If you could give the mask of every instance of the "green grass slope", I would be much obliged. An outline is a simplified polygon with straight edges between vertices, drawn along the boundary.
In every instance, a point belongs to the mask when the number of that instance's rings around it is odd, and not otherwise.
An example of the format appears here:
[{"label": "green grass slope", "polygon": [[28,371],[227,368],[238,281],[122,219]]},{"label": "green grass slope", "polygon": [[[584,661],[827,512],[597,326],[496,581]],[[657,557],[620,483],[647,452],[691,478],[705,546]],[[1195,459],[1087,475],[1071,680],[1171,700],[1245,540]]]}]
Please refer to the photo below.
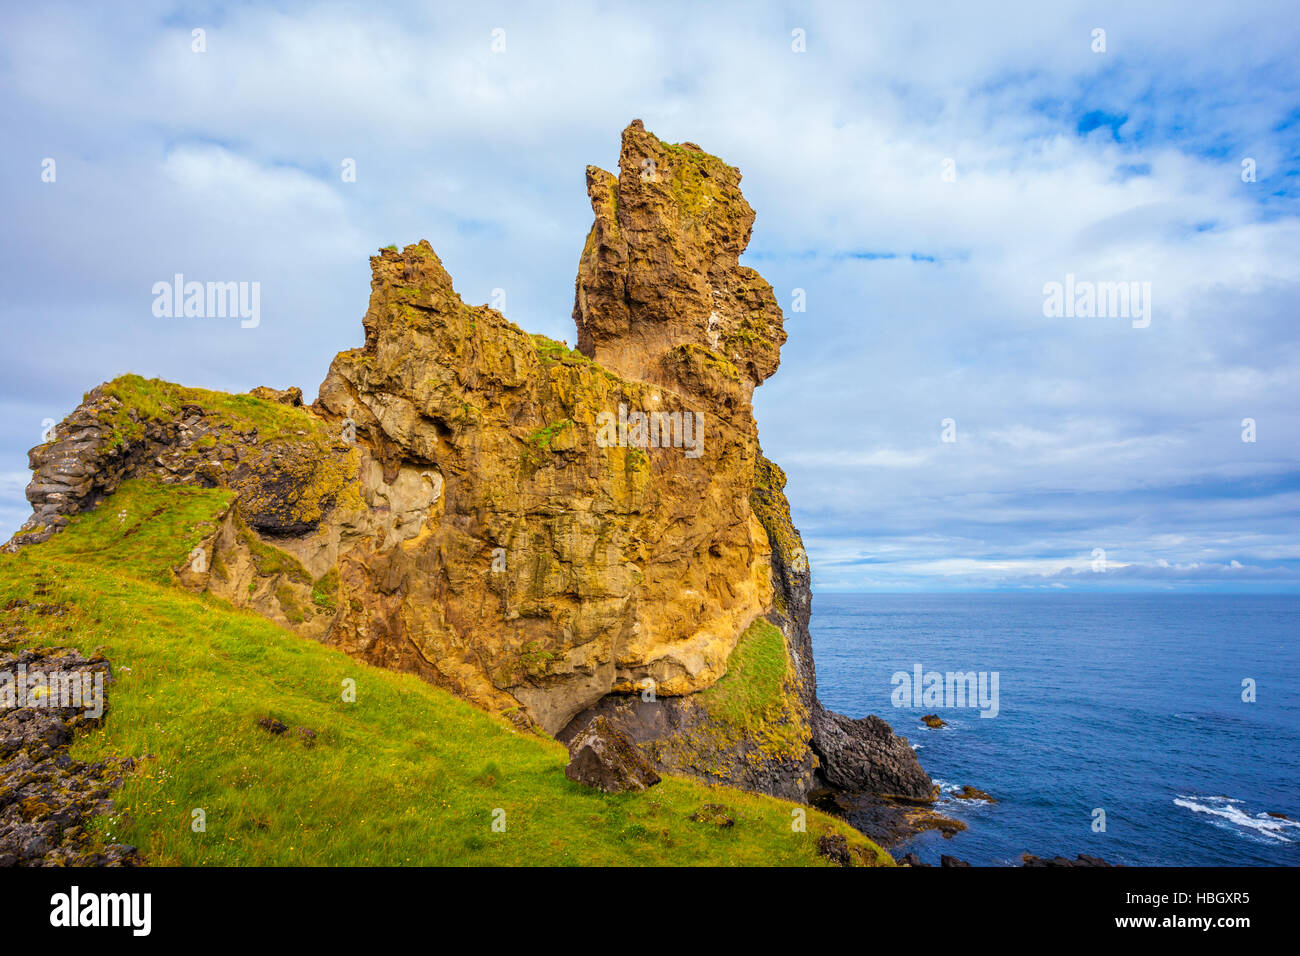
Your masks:
[{"label": "green grass slope", "polygon": [[[229,502],[229,492],[134,481],[48,542],[0,556],[0,608],[19,598],[35,603],[0,612],[0,634],[17,634],[17,646],[67,646],[107,655],[115,671],[106,722],[74,743],[74,756],[88,761],[134,756],[138,765],[115,795],[117,812],[96,822],[107,838],[136,845],[152,865],[827,865],[815,848],[820,835],[842,833],[861,858],[892,866],[892,859],[843,822],[795,804],[672,776],[642,795],[604,795],[565,778],[566,749],[554,741],[526,733],[412,676],[373,668],[213,598],[176,587],[171,571],[213,526]],[[691,819],[706,804],[721,804],[734,826],[718,826],[716,809]],[[257,725],[267,715],[291,728],[277,737]],[[38,604],[66,604],[65,615],[40,614]],[[207,816],[203,833],[191,828],[196,808]],[[356,702],[344,702],[344,684],[355,680]],[[807,815],[803,833],[792,826],[797,810]]]}]

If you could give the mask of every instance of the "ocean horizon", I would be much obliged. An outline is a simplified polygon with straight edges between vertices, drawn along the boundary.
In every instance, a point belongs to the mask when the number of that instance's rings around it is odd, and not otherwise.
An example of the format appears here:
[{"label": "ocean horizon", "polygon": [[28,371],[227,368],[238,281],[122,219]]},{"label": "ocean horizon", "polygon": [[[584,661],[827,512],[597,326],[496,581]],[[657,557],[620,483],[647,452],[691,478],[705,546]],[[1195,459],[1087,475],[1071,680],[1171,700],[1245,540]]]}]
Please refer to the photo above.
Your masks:
[{"label": "ocean horizon", "polygon": [[[827,707],[857,717],[876,713],[908,740],[943,795],[937,809],[968,827],[948,839],[932,830],[892,849],[897,856],[912,851],[929,864],[948,854],[977,865],[1018,865],[1024,852],[1044,857],[1086,854],[1124,865],[1297,865],[1300,855],[1300,693],[1293,676],[1300,671],[1300,599],[1298,595],[990,592],[905,594],[820,592],[814,596],[811,628],[820,697]],[[923,674],[974,673],[981,678],[985,707],[947,698],[939,706],[908,700],[918,666]],[[996,803],[955,799],[954,793],[967,784],[987,792]],[[946,724],[934,730],[920,720],[933,713]]]}]

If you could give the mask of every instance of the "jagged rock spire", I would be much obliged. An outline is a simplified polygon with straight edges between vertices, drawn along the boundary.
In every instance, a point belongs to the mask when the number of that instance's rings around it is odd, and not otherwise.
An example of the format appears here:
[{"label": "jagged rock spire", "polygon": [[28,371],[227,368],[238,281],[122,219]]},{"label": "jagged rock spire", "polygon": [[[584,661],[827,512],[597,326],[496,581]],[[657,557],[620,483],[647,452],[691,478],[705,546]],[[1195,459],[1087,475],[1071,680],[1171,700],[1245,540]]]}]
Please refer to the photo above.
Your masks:
[{"label": "jagged rock spire", "polygon": [[662,142],[635,119],[623,132],[618,176],[589,165],[586,182],[595,218],[579,264],[574,311],[580,351],[623,375],[693,392],[714,390],[699,379],[734,377],[746,394],[776,371],[785,334],[773,289],[757,272],[737,263],[750,238],[755,213],[739,191],[740,171],[688,142],[675,145]]}]

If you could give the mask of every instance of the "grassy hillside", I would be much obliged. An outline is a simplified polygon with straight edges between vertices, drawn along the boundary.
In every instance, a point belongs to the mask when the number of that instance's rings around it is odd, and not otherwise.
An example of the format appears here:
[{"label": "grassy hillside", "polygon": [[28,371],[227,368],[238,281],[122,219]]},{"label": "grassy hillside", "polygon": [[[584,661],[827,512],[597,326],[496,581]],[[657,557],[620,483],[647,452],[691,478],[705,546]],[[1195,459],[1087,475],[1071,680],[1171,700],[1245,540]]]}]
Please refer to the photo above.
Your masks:
[{"label": "grassy hillside", "polygon": [[[74,743],[74,756],[87,760],[134,756],[138,766],[115,796],[118,812],[98,823],[113,840],[135,844],[154,865],[526,864],[819,865],[817,837],[840,832],[866,858],[891,866],[889,857],[842,822],[807,808],[806,833],[792,828],[794,804],[670,776],[646,794],[610,796],[586,789],[563,776],[567,753],[556,741],[527,734],[415,678],[370,667],[214,598],[194,595],[173,584],[172,572],[228,505],[229,492],[129,482],[111,499],[46,543],[0,557],[0,608],[21,597],[34,605],[0,612],[0,650],[7,633],[20,645],[68,646],[108,656],[116,675],[105,725]],[[291,728],[277,737],[258,726],[260,718],[273,717]],[[206,812],[206,832],[191,831],[194,809]],[[344,680],[355,680],[356,702],[343,701]],[[41,614],[38,606],[63,603],[67,614]],[[735,819],[734,827],[708,822],[720,816]],[[727,807],[698,814],[706,803]]]}]

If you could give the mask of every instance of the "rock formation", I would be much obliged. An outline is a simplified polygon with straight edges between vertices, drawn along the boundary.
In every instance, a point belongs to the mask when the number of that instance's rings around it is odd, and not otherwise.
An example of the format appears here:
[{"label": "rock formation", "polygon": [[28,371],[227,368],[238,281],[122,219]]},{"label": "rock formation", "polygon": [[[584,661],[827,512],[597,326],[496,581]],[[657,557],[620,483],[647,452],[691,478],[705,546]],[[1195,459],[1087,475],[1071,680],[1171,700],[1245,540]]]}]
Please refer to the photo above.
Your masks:
[{"label": "rock formation", "polygon": [[364,345],[337,355],[310,409],[297,389],[226,396],[129,377],[100,387],[31,455],[33,516],[8,547],[39,542],[133,476],[231,489],[231,508],[176,577],[371,662],[409,671],[527,727],[571,741],[595,718],[632,741],[661,768],[801,800],[820,786],[927,801],[933,788],[910,747],[877,718],[854,720],[825,710],[818,701],[808,624],[811,602],[809,567],[784,494],[785,474],[762,455],[751,404],[752,390],[776,371],[785,334],[772,286],[737,260],[749,241],[755,214],[739,191],[740,172],[690,143],[667,145],[634,121],[623,133],[619,176],[589,166],[586,181],[595,220],[580,258],[574,306],[578,349],[524,332],[491,307],[465,304],[427,241],[374,255]]},{"label": "rock formation", "polygon": [[565,770],[566,776],[576,782],[611,793],[644,791],[661,780],[651,760],[630,740],[603,717],[597,717],[588,723],[569,745],[570,761]]}]

